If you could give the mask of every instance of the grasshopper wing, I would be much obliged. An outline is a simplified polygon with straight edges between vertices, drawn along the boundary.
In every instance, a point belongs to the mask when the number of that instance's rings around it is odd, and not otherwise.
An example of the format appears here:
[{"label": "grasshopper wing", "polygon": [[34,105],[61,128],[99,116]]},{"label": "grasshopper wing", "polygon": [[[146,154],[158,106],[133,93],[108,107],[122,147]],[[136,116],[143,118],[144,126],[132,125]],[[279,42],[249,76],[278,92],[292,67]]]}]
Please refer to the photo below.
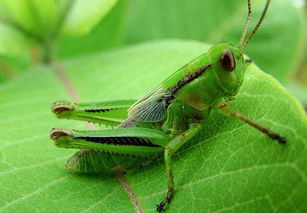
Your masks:
[{"label": "grasshopper wing", "polygon": [[171,99],[172,95],[166,92],[164,92],[162,88],[160,88],[149,94],[149,95],[135,103],[134,105],[129,108],[128,113],[129,118],[130,118],[135,121],[140,122],[156,122],[160,121],[164,119],[166,115],[166,110],[168,106]]}]

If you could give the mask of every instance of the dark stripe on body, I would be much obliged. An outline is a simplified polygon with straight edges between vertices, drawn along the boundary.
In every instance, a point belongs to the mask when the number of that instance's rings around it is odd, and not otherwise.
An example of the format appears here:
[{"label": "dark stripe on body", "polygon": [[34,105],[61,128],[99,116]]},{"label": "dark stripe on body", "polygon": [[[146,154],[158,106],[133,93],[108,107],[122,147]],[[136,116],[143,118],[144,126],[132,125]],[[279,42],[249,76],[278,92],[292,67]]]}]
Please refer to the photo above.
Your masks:
[{"label": "dark stripe on body", "polygon": [[149,140],[141,138],[135,137],[75,137],[75,139],[79,139],[91,142],[104,144],[117,145],[129,145],[138,146],[155,147],[159,147],[161,146],[151,143]]},{"label": "dark stripe on body", "polygon": [[197,78],[203,73],[210,67],[211,67],[211,64],[209,64],[201,67],[195,71],[190,73],[186,75],[183,79],[176,83],[177,84],[167,90],[167,93],[170,94],[168,98],[164,100],[166,105],[168,106],[173,101],[175,93],[181,88],[190,82],[191,82]]},{"label": "dark stripe on body", "polygon": [[175,85],[168,90],[169,93],[173,95],[181,88],[185,85],[199,77],[205,71],[210,67],[211,67],[211,64],[209,64],[204,66],[203,66],[198,69],[195,71],[188,74],[181,80]]},{"label": "dark stripe on body", "polygon": [[117,109],[115,108],[111,109],[88,109],[84,111],[86,112],[106,112]]}]

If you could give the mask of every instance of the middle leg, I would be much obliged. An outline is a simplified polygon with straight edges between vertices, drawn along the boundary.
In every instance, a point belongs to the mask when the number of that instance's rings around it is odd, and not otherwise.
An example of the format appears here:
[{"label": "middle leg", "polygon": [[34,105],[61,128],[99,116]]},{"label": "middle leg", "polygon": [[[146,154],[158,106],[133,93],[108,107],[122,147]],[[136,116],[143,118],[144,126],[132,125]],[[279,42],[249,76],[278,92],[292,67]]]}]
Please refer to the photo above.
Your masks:
[{"label": "middle leg", "polygon": [[202,125],[198,124],[191,124],[189,129],[172,139],[168,145],[166,147],[164,152],[164,156],[166,171],[168,179],[168,184],[167,182],[168,188],[167,195],[161,203],[157,205],[157,211],[160,212],[164,210],[165,205],[169,204],[171,201],[174,195],[174,180],[173,173],[171,165],[171,159],[174,153],[183,145],[190,139],[196,135],[200,130]]}]

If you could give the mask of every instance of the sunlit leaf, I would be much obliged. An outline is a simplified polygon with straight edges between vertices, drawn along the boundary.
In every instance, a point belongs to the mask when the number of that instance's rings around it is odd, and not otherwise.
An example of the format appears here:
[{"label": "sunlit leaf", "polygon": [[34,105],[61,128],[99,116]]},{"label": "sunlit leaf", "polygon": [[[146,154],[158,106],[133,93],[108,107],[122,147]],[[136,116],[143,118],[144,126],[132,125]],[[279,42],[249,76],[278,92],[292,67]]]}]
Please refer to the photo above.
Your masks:
[{"label": "sunlit leaf", "polygon": [[57,6],[55,0],[13,0],[5,0],[5,5],[9,12],[8,16],[13,22],[19,25],[26,30],[31,32],[39,36],[44,37],[52,33],[55,29],[59,16],[57,12]]},{"label": "sunlit leaf", "polygon": [[15,55],[18,53],[19,53],[27,47],[28,40],[18,31],[12,27],[6,24],[4,24],[0,22],[0,44],[1,42],[0,49],[0,54]]},{"label": "sunlit leaf", "polygon": [[94,28],[91,32],[85,35],[79,36],[70,35],[62,36],[58,43],[58,50],[57,52],[59,57],[64,58],[81,55],[88,54],[95,52],[120,46],[122,44],[123,36],[123,27],[125,16],[125,11],[127,7],[128,1],[119,1],[114,7]]},{"label": "sunlit leaf", "polygon": [[86,1],[82,0],[74,0],[73,6],[72,7],[65,21],[65,23],[63,29],[63,33],[67,34],[80,35],[88,33],[99,21],[99,20],[107,14],[117,2],[117,0],[90,0]]}]

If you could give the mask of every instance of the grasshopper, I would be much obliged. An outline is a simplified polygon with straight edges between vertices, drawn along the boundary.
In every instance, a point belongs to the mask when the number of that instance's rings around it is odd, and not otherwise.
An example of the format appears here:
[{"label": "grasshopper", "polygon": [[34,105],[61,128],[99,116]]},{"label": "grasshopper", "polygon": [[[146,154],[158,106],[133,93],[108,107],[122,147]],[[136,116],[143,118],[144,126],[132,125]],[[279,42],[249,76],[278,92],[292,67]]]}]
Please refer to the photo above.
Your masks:
[{"label": "grasshopper", "polygon": [[246,37],[247,30],[251,17],[251,0],[248,0],[248,14],[238,46],[225,42],[221,42],[211,47],[208,52],[200,56],[178,70],[147,95],[139,100],[127,100],[93,103],[72,103],[64,101],[55,102],[52,106],[52,110],[58,118],[73,119],[108,125],[116,128],[101,130],[77,130],[53,128],[50,135],[56,146],[81,150],[71,157],[65,166],[71,171],[87,173],[99,172],[106,172],[118,167],[124,170],[131,167],[152,161],[158,156],[164,155],[165,168],[168,179],[166,196],[157,206],[157,212],[164,210],[174,197],[174,177],[171,164],[172,157],[182,146],[199,132],[210,111],[215,110],[226,116],[240,120],[257,129],[282,145],[286,143],[286,139],[280,135],[247,118],[238,112],[231,110],[226,103],[237,94],[243,82],[245,71],[251,60],[244,57],[243,52],[261,24],[267,12],[271,0],[267,0],[265,7],[259,20],[252,32]]}]

